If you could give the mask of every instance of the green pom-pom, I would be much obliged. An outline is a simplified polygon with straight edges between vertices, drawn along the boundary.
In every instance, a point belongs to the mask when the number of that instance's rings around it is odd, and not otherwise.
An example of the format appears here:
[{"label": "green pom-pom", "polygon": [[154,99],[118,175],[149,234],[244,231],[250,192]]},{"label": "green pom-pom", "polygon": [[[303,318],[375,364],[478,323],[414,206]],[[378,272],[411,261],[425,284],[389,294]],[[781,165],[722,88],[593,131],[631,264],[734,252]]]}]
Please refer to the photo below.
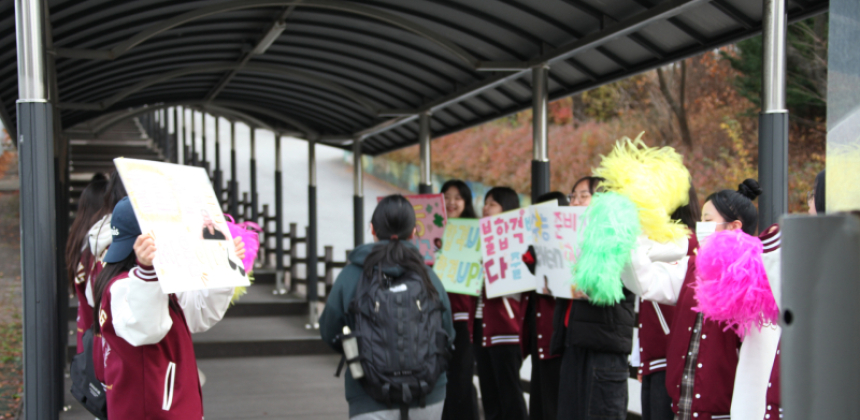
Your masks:
[{"label": "green pom-pom", "polygon": [[580,235],[580,255],[574,267],[574,286],[588,295],[590,302],[599,305],[613,305],[624,299],[623,287],[620,275],[625,265],[630,259],[630,253],[634,249],[637,238],[641,233],[641,228],[638,209],[630,199],[614,192],[595,194],[585,214],[586,223]]}]

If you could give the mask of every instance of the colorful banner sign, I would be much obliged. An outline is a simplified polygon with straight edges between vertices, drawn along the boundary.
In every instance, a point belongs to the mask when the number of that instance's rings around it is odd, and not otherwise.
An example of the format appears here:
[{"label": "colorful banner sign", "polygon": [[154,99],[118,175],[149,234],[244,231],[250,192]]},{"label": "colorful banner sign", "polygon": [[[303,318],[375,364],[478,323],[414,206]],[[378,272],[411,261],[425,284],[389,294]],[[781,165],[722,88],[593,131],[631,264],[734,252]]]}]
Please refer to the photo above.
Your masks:
[{"label": "colorful banner sign", "polygon": [[578,253],[578,235],[584,225],[584,214],[587,207],[558,207],[532,206],[532,231],[537,264],[535,270],[535,275],[537,284],[536,291],[540,293],[569,299],[573,298],[572,287],[572,272]]},{"label": "colorful banner sign", "polygon": [[[441,245],[447,219],[444,201],[444,196],[441,194],[423,194],[419,195],[409,195],[403,196],[412,203],[416,216],[416,234],[413,238],[412,241],[418,248],[426,264],[431,265],[435,264],[435,256]],[[385,197],[378,197],[379,202]]]},{"label": "colorful banner sign", "polygon": [[531,216],[534,207],[556,208],[558,203],[554,201],[511,211],[480,219],[481,249],[482,253],[486,292],[488,299],[528,291],[535,290],[536,286],[535,278],[522,261],[522,256],[533,243],[532,224],[535,218]]},{"label": "colorful banner sign", "polygon": [[448,292],[475,296],[479,296],[483,283],[483,271],[481,267],[481,261],[479,221],[475,219],[448,219],[442,240],[443,247],[434,266],[434,270],[439,277]]},{"label": "colorful banner sign", "polygon": [[157,250],[154,263],[160,285],[165,294],[193,290],[251,285],[240,260],[236,255],[232,237],[205,170],[201,168],[152,161],[118,158],[114,161],[130,200],[143,233],[149,233],[154,237]]}]

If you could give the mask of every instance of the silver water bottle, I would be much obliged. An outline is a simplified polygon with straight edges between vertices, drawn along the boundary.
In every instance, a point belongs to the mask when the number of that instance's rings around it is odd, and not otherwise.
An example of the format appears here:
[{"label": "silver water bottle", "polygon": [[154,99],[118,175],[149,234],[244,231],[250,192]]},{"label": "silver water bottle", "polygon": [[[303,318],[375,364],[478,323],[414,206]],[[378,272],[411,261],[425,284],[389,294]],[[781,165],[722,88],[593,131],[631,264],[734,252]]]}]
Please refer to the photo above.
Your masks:
[{"label": "silver water bottle", "polygon": [[354,360],[358,358],[359,354],[357,339],[354,336],[350,337],[351,331],[348,326],[343,326],[343,336],[349,338],[344,338],[342,342],[344,353],[347,360],[352,360],[352,362],[348,362],[351,374],[354,379],[361,379],[364,375],[363,369],[359,360]]}]

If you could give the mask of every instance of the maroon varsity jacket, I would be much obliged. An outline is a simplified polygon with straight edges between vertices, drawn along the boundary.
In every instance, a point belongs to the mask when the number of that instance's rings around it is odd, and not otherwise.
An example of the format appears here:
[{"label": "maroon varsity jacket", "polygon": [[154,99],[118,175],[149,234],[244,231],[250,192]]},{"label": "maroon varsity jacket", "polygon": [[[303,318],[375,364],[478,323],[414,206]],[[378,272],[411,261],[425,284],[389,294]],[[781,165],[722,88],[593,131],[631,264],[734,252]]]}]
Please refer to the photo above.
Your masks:
[{"label": "maroon varsity jacket", "polygon": [[482,299],[484,303],[482,324],[483,334],[481,338],[481,345],[484,347],[490,347],[498,345],[519,345],[523,314],[520,301],[520,295],[518,294],[495,298],[491,299],[487,299],[485,291],[482,291]]},{"label": "maroon varsity jacket", "polygon": [[[202,395],[190,330],[174,295],[162,295],[173,301],[168,304],[169,319],[140,319],[135,326],[135,320],[114,320],[115,311],[124,305],[135,306],[134,300],[141,300],[149,297],[144,293],[136,293],[133,285],[118,282],[147,282],[158,287],[155,272],[151,267],[137,267],[112,279],[105,290],[101,303],[99,319],[102,337],[104,368],[102,381],[106,390],[108,417],[112,419],[135,420],[202,420],[203,416]],[[146,334],[136,332],[147,329],[142,323],[170,325],[162,339],[149,337],[145,339],[156,343],[132,345],[128,340],[139,339]],[[163,301],[141,302],[139,304],[155,306],[164,305]],[[117,331],[114,324],[128,326]],[[112,301],[121,298],[125,303]]]},{"label": "maroon varsity jacket", "polygon": [[530,329],[530,322],[525,318],[530,300],[534,299],[535,311],[535,318],[537,346],[540,360],[549,360],[560,356],[560,354],[555,355],[551,354],[551,340],[553,332],[553,316],[556,303],[556,299],[552,296],[535,293],[524,293],[522,298],[520,310],[524,314],[521,328],[520,339],[522,351],[524,355],[530,354],[532,333]]}]

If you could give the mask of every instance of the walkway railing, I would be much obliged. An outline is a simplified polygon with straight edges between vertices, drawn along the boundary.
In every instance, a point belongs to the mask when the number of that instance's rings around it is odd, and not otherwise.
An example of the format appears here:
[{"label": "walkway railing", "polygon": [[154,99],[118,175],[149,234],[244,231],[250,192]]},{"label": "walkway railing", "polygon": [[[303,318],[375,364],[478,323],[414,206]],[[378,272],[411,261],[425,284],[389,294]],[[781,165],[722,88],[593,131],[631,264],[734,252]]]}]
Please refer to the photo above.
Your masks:
[{"label": "walkway railing", "polygon": [[[279,266],[277,259],[277,222],[280,215],[275,212],[271,214],[269,204],[264,204],[255,211],[254,206],[257,200],[253,200],[251,192],[239,190],[237,180],[225,180],[219,166],[212,172],[204,147],[202,156],[186,147],[184,153],[186,164],[195,164],[206,170],[224,212],[230,215],[230,208],[236,208],[236,214],[231,214],[237,222],[253,221],[263,229],[260,235],[260,250],[255,269],[256,275],[275,274],[276,280],[274,294],[297,293],[299,284],[307,287],[307,225],[304,236],[300,236],[297,223],[289,223],[289,230],[283,232],[283,260]],[[154,148],[169,162],[178,163],[179,140],[175,132],[171,134],[167,122],[167,112],[163,109],[138,117],[140,123],[153,143]],[[325,301],[332,287],[337,270],[341,269],[347,265],[348,249],[343,261],[335,260],[333,246],[325,245],[323,255],[317,256],[317,261],[324,266],[324,273],[321,279],[325,286],[325,293],[317,293],[319,303]],[[304,256],[300,256],[299,249],[300,244],[305,249]],[[216,148],[216,161],[220,158],[220,154]],[[236,197],[236,202],[231,204],[231,197]],[[256,176],[256,171],[252,171],[252,177]],[[300,271],[301,265],[305,268],[304,272]],[[237,188],[234,195],[233,186]]]}]

